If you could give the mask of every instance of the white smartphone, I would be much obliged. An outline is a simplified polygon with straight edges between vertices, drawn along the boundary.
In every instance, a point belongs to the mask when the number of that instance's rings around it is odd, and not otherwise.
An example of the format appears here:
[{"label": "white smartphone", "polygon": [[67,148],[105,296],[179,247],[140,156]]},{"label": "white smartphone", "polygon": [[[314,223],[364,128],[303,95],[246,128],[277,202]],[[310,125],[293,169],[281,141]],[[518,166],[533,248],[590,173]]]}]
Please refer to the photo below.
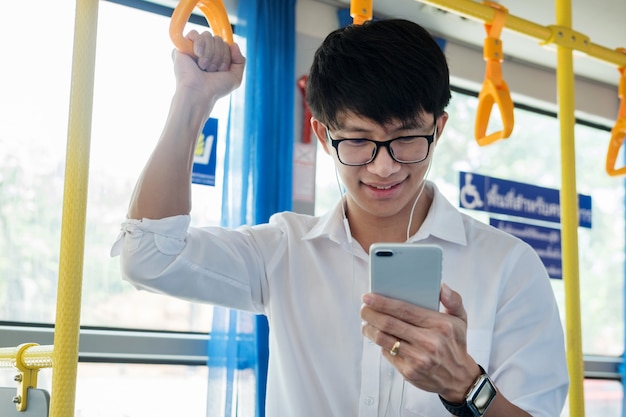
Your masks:
[{"label": "white smartphone", "polygon": [[442,272],[442,249],[439,245],[408,243],[375,243],[370,246],[370,288],[372,292],[411,303],[415,305],[437,311],[439,310],[441,278]]}]

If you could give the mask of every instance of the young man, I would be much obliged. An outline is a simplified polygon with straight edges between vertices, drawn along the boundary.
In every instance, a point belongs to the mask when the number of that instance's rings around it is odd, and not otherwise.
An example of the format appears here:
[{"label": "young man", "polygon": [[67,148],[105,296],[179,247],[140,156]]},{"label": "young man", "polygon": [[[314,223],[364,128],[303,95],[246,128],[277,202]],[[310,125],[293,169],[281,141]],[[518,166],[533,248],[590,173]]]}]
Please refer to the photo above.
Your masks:
[{"label": "young man", "polygon": [[[190,172],[196,139],[216,100],[232,91],[241,81],[245,60],[238,48],[208,34],[189,33],[197,60],[176,52],[173,57],[177,86],[164,131],[138,182],[120,240],[123,276],[137,287],[200,302],[206,302],[267,315],[270,325],[270,357],[267,402],[267,416],[450,416],[559,416],[568,388],[562,327],[548,277],[536,253],[526,244],[458,212],[426,177],[448,117],[444,110],[450,98],[449,77],[445,56],[431,37],[422,27],[404,20],[383,20],[341,29],[329,35],[316,53],[309,77],[307,96],[313,116],[311,123],[320,145],[333,159],[346,193],[335,209],[321,218],[286,212],[274,215],[268,224],[230,230],[222,228],[189,228]],[[440,299],[441,311],[428,310],[368,292],[368,251],[371,244],[378,241],[433,243],[443,247],[443,282]]]}]

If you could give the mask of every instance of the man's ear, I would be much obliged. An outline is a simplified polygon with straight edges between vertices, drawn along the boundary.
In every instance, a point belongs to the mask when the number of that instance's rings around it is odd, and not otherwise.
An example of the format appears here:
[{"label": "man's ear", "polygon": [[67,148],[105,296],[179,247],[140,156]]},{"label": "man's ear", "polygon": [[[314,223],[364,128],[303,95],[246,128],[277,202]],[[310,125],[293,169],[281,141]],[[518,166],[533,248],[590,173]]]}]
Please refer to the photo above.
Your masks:
[{"label": "man's ear", "polygon": [[321,145],[326,153],[330,155],[329,144],[327,140],[326,131],[326,127],[323,123],[316,119],[317,118],[312,117],[310,121],[312,129],[318,140]]},{"label": "man's ear", "polygon": [[438,117],[436,121],[437,125],[437,138],[435,138],[436,143],[441,136],[441,135],[447,122],[449,117],[448,113],[444,111],[441,116]]}]

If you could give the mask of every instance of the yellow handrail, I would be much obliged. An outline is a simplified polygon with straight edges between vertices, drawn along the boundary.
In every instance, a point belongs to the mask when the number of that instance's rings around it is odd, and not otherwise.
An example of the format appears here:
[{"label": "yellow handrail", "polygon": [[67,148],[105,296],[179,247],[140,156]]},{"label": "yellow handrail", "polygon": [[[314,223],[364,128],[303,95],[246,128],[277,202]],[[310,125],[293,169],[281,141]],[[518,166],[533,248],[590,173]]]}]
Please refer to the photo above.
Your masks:
[{"label": "yellow handrail", "polygon": [[50,417],[68,417],[74,415],[78,356],[78,346],[82,290],[86,213],[94,81],[98,13],[99,0],[77,0],[76,7],[68,129],[61,236],[61,243],[54,340],[54,364],[52,372],[52,391],[50,407]]},{"label": "yellow handrail", "polygon": [[20,344],[18,347],[6,347],[0,348],[0,368],[17,367],[18,364],[23,364],[26,368],[34,369],[49,368],[53,366],[53,345],[39,345],[35,343]]},{"label": "yellow handrail", "polygon": [[[559,108],[558,117],[560,125],[561,163],[561,191],[560,195],[562,234],[563,271],[565,295],[565,326],[568,368],[570,377],[569,400],[570,416],[581,417],[585,415],[584,402],[584,365],[582,347],[582,332],[580,305],[578,242],[578,226],[579,222],[576,177],[575,132],[575,83],[573,57],[573,50],[571,46],[559,44],[557,48],[557,87]],[[556,0],[556,13],[557,25],[562,28],[570,28],[572,24],[571,0]]]},{"label": "yellow handrail", "polygon": [[9,367],[17,369],[18,373],[15,377],[17,384],[17,389],[14,401],[17,411],[22,412],[27,409],[28,397],[28,389],[37,387],[38,370],[44,368],[49,368],[53,366],[53,346],[40,346],[35,343],[25,343],[17,347],[5,348],[0,348],[0,368]]},{"label": "yellow handrail", "polygon": [[[23,363],[17,361],[11,364],[32,373],[21,385],[36,384],[36,371],[38,367],[52,367],[52,393],[50,405],[50,417],[66,417],[74,415],[78,358],[78,346],[82,289],[87,196],[94,83],[98,11],[99,0],[76,0],[75,20],[68,128],[61,234],[54,341],[54,345],[38,347],[28,343],[16,348],[0,348],[0,364],[4,364],[8,356],[22,357]],[[31,352],[32,358],[38,365],[28,363]],[[26,405],[25,393],[20,402]]]},{"label": "yellow handrail", "polygon": [[[626,66],[626,55],[616,50],[591,42],[589,38],[574,31],[569,27],[555,25],[543,26],[509,13],[505,24],[505,28],[512,31],[538,40],[547,43],[562,44],[584,53],[592,58],[621,67]],[[492,22],[496,12],[493,8],[471,0],[416,0],[422,3],[431,5],[446,11],[452,12],[471,19],[484,22]]]}]

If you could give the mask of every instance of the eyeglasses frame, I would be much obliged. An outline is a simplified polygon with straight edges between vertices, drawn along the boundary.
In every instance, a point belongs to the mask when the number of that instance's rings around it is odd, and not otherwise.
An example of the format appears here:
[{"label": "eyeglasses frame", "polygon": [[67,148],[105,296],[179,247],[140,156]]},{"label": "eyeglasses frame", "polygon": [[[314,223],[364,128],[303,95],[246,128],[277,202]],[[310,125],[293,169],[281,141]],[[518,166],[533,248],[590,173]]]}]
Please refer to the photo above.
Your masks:
[{"label": "eyeglasses frame", "polygon": [[[427,135],[411,135],[398,137],[385,141],[379,141],[363,138],[356,138],[334,139],[330,134],[329,128],[325,126],[326,130],[326,134],[337,154],[337,157],[340,163],[347,166],[364,166],[374,161],[377,156],[381,146],[386,148],[391,158],[396,162],[402,164],[414,164],[422,162],[427,159],[430,153],[430,148],[435,139],[437,132],[437,126],[435,118],[433,134]],[[341,142],[351,140],[360,140],[374,143],[376,147],[374,152],[370,160],[366,162],[357,164],[349,164],[342,161],[339,155],[338,147]],[[396,158],[391,149],[391,143],[397,140],[409,138],[416,138],[418,137],[427,139],[428,143],[427,153],[423,159],[416,161],[401,161]]]}]

